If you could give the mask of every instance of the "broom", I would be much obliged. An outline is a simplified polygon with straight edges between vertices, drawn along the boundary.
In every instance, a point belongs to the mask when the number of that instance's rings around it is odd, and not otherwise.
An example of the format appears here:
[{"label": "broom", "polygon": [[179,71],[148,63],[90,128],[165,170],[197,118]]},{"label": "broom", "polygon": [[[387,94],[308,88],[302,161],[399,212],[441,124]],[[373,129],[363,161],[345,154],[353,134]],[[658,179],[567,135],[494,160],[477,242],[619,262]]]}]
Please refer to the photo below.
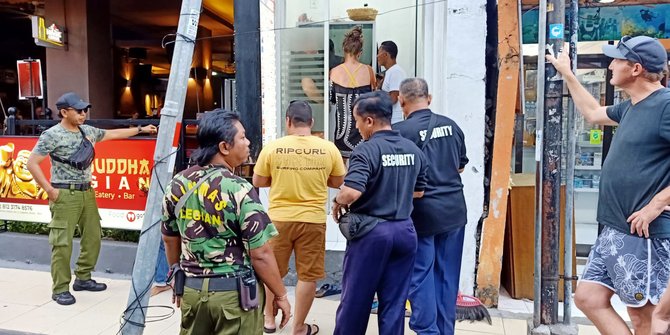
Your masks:
[{"label": "broom", "polygon": [[490,315],[487,309],[481,302],[479,299],[473,296],[465,295],[459,291],[457,296],[456,309],[456,319],[460,321],[466,320],[470,320],[471,322],[485,320],[491,325],[492,323]]}]

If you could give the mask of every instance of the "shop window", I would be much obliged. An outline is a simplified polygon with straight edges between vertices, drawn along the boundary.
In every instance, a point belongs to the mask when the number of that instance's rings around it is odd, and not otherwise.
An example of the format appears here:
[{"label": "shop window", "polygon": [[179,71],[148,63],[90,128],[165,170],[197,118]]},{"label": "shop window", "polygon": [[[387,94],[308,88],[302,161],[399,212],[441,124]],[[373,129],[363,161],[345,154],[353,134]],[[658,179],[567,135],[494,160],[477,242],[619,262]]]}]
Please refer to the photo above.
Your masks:
[{"label": "shop window", "polygon": [[[374,1],[368,2],[369,6],[375,8],[380,12],[375,21],[357,22],[348,19],[346,9],[361,6],[361,3],[355,1],[301,0],[275,2],[276,69],[277,84],[276,91],[276,138],[286,135],[285,122],[285,112],[291,100],[306,100],[313,109],[314,119],[313,134],[331,140],[333,136],[331,107],[329,103],[329,82],[328,73],[332,60],[343,58],[342,43],[345,32],[355,25],[363,25],[364,51],[360,62],[373,66],[376,72],[381,70],[376,63],[376,53],[380,42],[390,39],[398,44],[399,52],[397,60],[409,77],[416,75],[417,47],[417,16],[422,9],[405,0]],[[334,49],[331,56],[329,43],[332,39]],[[265,123],[267,133],[270,125]]]}]

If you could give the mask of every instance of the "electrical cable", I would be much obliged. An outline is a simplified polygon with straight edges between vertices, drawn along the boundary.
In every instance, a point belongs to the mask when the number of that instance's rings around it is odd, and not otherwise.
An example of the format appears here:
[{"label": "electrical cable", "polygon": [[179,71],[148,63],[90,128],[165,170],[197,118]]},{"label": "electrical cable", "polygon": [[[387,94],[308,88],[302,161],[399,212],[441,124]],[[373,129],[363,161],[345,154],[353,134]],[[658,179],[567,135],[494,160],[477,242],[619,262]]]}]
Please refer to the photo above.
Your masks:
[{"label": "electrical cable", "polygon": [[[135,284],[133,277],[131,277],[131,288],[135,294],[135,298],[128,306],[137,305],[136,307],[128,307],[122,312],[119,323],[120,323],[120,328],[116,335],[120,334],[127,324],[142,328],[144,328],[146,323],[162,321],[171,317],[176,313],[174,306],[158,305],[149,305],[143,306],[141,300],[150,290],[150,289],[153,284],[152,280],[147,287],[146,287],[139,292]],[[156,160],[151,170],[152,180],[155,180],[158,184],[160,190],[165,194],[165,189],[156,173],[156,167],[160,164],[166,164],[169,158],[179,152],[182,146],[179,146],[168,154]],[[137,309],[142,313],[145,323],[141,323],[125,318],[125,314],[129,312],[133,315]],[[150,308],[160,308],[172,310],[170,312],[166,312],[165,314],[153,316],[147,316],[146,314]],[[161,223],[161,220],[157,220],[144,229],[140,231],[140,237],[154,228]],[[135,260],[134,258],[132,267],[134,268],[135,264]],[[155,277],[155,267],[152,277]]]}]

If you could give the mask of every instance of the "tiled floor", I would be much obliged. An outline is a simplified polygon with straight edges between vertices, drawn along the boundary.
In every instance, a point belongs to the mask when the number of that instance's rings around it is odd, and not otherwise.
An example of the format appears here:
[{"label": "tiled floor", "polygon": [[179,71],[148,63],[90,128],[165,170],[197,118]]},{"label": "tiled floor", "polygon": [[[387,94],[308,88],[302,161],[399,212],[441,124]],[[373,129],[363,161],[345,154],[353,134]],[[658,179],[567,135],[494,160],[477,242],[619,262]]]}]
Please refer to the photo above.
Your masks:
[{"label": "tiled floor", "polygon": [[[94,277],[109,285],[105,292],[73,292],[77,300],[76,304],[69,306],[60,306],[50,299],[50,275],[47,268],[36,266],[19,269],[10,264],[0,262],[0,334],[5,330],[40,334],[87,335],[96,334],[113,335],[118,333],[120,317],[126,306],[130,285],[128,278],[112,277],[100,275]],[[494,334],[514,335],[526,334],[526,320],[532,316],[532,302],[516,300],[502,296],[500,302],[500,310],[491,310],[493,325],[482,322],[458,322],[457,327],[457,335]],[[166,292],[150,299],[147,320],[163,319],[153,322],[147,322],[144,334],[178,334],[180,310],[173,309],[170,294]],[[306,322],[319,324],[322,334],[332,334],[335,323],[335,312],[339,303],[337,295],[316,300]],[[377,334],[376,315],[371,315],[367,334]],[[595,327],[588,325],[580,325],[580,334],[597,334]],[[290,327],[279,330],[278,334],[290,334]],[[406,324],[406,333],[413,334]]]}]

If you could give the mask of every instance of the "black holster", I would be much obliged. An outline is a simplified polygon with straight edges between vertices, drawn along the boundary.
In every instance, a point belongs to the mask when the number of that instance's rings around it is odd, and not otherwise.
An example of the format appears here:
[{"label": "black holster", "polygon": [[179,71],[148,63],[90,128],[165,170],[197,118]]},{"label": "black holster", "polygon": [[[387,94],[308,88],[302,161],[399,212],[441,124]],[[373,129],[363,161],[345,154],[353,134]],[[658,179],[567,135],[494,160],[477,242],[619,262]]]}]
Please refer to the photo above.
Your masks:
[{"label": "black holster", "polygon": [[248,311],[259,307],[259,300],[258,283],[256,279],[254,271],[251,270],[247,273],[243,274],[238,277],[238,290],[239,296],[240,306],[244,311]]},{"label": "black holster", "polygon": [[173,281],[173,285],[174,295],[179,297],[183,296],[184,290],[185,280],[186,276],[184,271],[181,268],[178,263],[173,266],[171,273],[171,277]]}]

